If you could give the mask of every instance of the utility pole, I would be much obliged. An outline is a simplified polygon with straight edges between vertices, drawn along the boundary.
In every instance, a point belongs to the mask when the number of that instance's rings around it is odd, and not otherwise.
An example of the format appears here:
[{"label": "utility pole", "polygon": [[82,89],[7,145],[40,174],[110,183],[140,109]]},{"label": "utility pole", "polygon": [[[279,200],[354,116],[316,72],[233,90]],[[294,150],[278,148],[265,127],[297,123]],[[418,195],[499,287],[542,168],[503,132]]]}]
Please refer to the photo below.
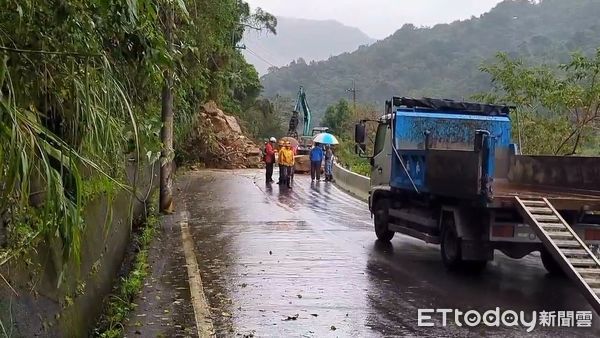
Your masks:
[{"label": "utility pole", "polygon": [[[161,134],[162,148],[160,161],[161,165],[160,170],[160,211],[164,213],[172,213],[174,210],[173,206],[172,185],[173,134],[173,71],[169,66],[164,71],[164,82],[162,92],[162,102],[161,117],[162,123]],[[165,11],[165,36],[167,41],[169,53],[173,53],[173,40],[174,10],[170,4]]]},{"label": "utility pole", "polygon": [[353,113],[356,117],[357,112],[356,109],[356,88],[355,81],[353,78],[352,83],[352,88],[345,90],[348,92],[352,93],[353,103]]}]

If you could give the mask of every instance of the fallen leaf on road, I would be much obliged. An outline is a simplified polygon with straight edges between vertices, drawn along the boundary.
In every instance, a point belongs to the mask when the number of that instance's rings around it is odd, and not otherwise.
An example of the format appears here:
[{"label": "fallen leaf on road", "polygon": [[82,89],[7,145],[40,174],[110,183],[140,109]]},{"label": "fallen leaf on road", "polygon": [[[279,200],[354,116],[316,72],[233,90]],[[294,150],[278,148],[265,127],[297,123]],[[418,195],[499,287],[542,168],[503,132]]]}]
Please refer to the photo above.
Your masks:
[{"label": "fallen leaf on road", "polygon": [[222,312],[222,316],[227,317],[231,317],[231,314],[226,312]]},{"label": "fallen leaf on road", "polygon": [[303,295],[299,294],[296,296],[300,299],[303,297],[301,296]]},{"label": "fallen leaf on road", "polygon": [[311,314],[311,316],[318,317],[318,314]]},{"label": "fallen leaf on road", "polygon": [[246,283],[242,283],[241,286],[243,288],[247,287],[247,284]]},{"label": "fallen leaf on road", "polygon": [[335,331],[337,328],[336,327],[332,325],[330,329],[333,331]]},{"label": "fallen leaf on road", "polygon": [[287,316],[286,320],[285,318],[284,321],[294,320],[297,320],[299,316],[299,314],[295,314],[294,316]]}]

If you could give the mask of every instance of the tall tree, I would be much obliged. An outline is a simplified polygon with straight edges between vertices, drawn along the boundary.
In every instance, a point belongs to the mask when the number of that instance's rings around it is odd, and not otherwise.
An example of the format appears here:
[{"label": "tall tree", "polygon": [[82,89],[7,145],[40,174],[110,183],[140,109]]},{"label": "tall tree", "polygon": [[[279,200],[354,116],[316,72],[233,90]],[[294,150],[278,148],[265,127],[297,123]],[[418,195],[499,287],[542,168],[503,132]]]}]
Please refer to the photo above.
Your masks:
[{"label": "tall tree", "polygon": [[[168,66],[164,72],[164,82],[162,92],[162,101],[161,118],[162,122],[161,135],[162,147],[160,168],[160,211],[164,213],[173,213],[172,178],[172,170],[173,166],[172,161],[174,157],[173,150],[173,72]],[[174,11],[171,5],[167,5],[164,10],[165,36],[167,43],[167,49],[169,53],[173,54],[173,32],[175,23],[174,20]]]},{"label": "tall tree", "polygon": [[[477,97],[487,101],[514,104],[517,108],[513,118],[514,128],[523,152],[537,154],[572,155],[582,153],[582,148],[589,147],[597,142],[600,134],[600,48],[594,56],[587,57],[579,53],[573,54],[569,62],[556,67],[542,66],[532,67],[527,65],[521,60],[510,59],[506,54],[498,54],[496,63],[481,68],[492,77],[494,88],[492,92]],[[596,153],[600,152],[597,148]]]},{"label": "tall tree", "polygon": [[336,104],[328,107],[326,111],[321,124],[330,128],[331,131],[336,134],[342,136],[348,133],[347,128],[351,121],[352,115],[350,107],[348,103],[345,99],[342,99]]}]

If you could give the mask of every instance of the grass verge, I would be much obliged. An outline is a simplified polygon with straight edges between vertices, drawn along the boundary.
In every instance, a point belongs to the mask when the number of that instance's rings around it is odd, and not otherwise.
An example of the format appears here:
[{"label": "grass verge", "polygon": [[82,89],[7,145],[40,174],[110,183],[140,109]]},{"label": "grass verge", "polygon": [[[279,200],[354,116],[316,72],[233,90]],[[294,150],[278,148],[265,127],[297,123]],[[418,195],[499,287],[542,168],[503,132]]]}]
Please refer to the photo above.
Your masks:
[{"label": "grass verge", "polygon": [[362,158],[355,154],[354,147],[354,141],[347,139],[342,139],[340,145],[336,147],[336,155],[339,161],[344,167],[353,172],[362,175],[366,176],[370,176],[371,172],[371,167],[368,159]]},{"label": "grass verge", "polygon": [[159,216],[156,207],[155,199],[152,199],[152,204],[148,209],[148,215],[144,226],[139,234],[134,240],[134,245],[138,248],[131,268],[126,276],[123,276],[111,294],[109,295],[105,310],[93,332],[94,337],[111,338],[122,337],[124,328],[123,323],[130,313],[137,306],[134,302],[135,298],[139,293],[144,285],[144,281],[149,271],[148,256],[149,249],[160,222]]}]

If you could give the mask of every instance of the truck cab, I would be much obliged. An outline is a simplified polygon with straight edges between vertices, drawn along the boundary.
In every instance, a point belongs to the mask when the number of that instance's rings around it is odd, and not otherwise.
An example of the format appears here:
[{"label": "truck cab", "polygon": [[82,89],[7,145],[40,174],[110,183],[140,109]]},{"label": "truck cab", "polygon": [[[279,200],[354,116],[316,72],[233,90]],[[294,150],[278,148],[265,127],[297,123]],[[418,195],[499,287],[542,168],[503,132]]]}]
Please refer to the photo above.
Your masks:
[{"label": "truck cab", "polygon": [[[443,263],[450,270],[463,269],[481,271],[493,257],[496,249],[513,258],[521,258],[535,251],[539,251],[545,267],[552,273],[560,273],[559,254],[553,253],[554,244],[545,242],[545,234],[540,228],[544,225],[531,220],[529,211],[537,209],[554,210],[557,218],[587,245],[599,245],[600,227],[597,215],[600,210],[600,175],[593,170],[600,167],[600,157],[530,156],[520,155],[518,146],[512,142],[511,107],[425,98],[421,99],[395,97],[386,103],[385,112],[378,121],[361,121],[356,127],[355,138],[358,153],[364,153],[366,134],[365,123],[373,122],[377,124],[372,153],[369,157],[371,165],[371,185],[369,195],[369,208],[373,216],[376,236],[381,241],[390,241],[396,232],[423,240],[428,243],[439,244]],[[543,206],[534,209],[533,204]]]}]

